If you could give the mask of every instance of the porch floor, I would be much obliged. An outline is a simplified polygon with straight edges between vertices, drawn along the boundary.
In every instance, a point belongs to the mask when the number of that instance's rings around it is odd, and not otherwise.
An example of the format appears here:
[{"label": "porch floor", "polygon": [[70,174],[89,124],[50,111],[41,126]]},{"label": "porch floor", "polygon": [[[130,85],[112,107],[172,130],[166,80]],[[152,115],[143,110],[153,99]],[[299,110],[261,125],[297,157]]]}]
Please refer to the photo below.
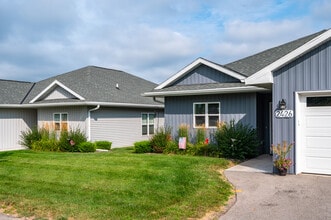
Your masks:
[{"label": "porch floor", "polygon": [[264,154],[257,157],[244,162],[237,165],[226,170],[231,171],[252,172],[269,173],[273,173],[273,169],[272,156],[268,154]]}]

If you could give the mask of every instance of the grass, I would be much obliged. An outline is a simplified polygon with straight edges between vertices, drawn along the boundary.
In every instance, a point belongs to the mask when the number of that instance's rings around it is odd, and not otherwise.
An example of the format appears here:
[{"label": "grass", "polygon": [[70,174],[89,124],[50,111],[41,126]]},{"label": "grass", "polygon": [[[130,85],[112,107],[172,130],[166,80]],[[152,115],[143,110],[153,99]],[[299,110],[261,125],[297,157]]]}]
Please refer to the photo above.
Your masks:
[{"label": "grass", "polygon": [[227,160],[214,158],[153,154],[133,154],[130,149],[116,149],[109,153],[92,153],[88,154],[72,153],[60,153],[25,151],[0,152],[0,209],[10,210],[14,209],[21,216],[33,216],[37,219],[177,219],[197,218],[204,216],[206,212],[219,210],[227,201],[232,193],[231,186],[221,178],[219,171],[229,165]]}]

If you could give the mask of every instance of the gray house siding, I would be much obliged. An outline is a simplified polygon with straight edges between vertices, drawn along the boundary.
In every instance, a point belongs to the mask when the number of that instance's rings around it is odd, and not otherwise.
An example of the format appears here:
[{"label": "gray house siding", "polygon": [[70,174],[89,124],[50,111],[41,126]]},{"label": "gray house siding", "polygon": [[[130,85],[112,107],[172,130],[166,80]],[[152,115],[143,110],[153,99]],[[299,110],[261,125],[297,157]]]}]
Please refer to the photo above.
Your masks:
[{"label": "gray house siding", "polygon": [[[220,102],[221,122],[229,122],[234,119],[237,122],[241,122],[244,124],[249,124],[255,128],[256,126],[256,93],[247,93],[245,94],[233,94],[219,95],[197,96],[173,97],[166,97],[165,102],[165,126],[172,128],[172,135],[176,137],[179,126],[182,124],[188,125],[190,129],[191,139],[193,141],[193,136],[196,132],[193,127],[193,103],[198,102]],[[215,130],[210,128],[209,132],[213,132]]]},{"label": "gray house siding", "polygon": [[182,78],[173,83],[172,86],[177,85],[187,85],[198,84],[219,83],[227,83],[240,82],[239,80],[232,77],[226,74],[219,72],[219,71],[212,68],[208,67],[205,65],[200,65],[200,66],[196,68],[187,74]]},{"label": "gray house siding", "polygon": [[37,125],[37,114],[35,110],[25,109],[0,109],[0,151],[10,150],[15,149],[23,149],[24,147],[19,144],[21,140],[20,141],[20,136],[22,131],[26,131],[36,125]]},{"label": "gray house siding", "polygon": [[101,109],[91,112],[91,133],[92,141],[103,140],[107,140],[112,142],[112,148],[120,147],[133,146],[133,142],[144,140],[148,140],[151,136],[142,135],[142,113],[156,113],[155,124],[155,130],[159,127],[163,127],[164,121],[163,110],[146,109],[120,108],[101,108]]},{"label": "gray house siding", "polygon": [[[300,91],[306,91],[329,90],[331,89],[331,41],[329,41],[287,65],[280,69],[274,73],[273,94],[273,110],[275,111],[278,107],[278,101],[285,98],[287,105],[287,109],[295,110],[295,92]],[[273,115],[273,144],[281,143],[283,141],[294,142],[295,138],[295,117],[284,119],[275,118]],[[294,161],[294,149],[293,149],[290,156]],[[293,166],[289,172],[294,172]]]},{"label": "gray house siding", "polygon": [[38,111],[38,127],[49,126],[51,129],[53,125],[53,114],[58,113],[67,113],[68,115],[68,123],[69,129],[79,129],[86,134],[87,134],[87,126],[86,122],[87,116],[87,107],[78,106],[76,107],[61,107],[43,108],[39,108]]},{"label": "gray house siding", "polygon": [[59,87],[57,87],[49,94],[43,99],[45,100],[49,100],[60,99],[64,99],[77,98],[70,93],[62,88],[58,86]]}]

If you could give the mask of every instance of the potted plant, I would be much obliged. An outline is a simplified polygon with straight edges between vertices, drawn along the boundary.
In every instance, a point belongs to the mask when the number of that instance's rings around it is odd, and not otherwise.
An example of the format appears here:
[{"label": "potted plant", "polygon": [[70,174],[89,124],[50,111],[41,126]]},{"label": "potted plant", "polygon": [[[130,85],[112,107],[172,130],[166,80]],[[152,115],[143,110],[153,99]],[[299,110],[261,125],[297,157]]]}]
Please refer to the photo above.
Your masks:
[{"label": "potted plant", "polygon": [[293,146],[293,144],[287,144],[286,140],[285,142],[284,140],[282,144],[272,145],[272,150],[276,157],[274,161],[274,166],[278,169],[279,173],[281,176],[285,176],[287,174],[287,170],[289,169],[292,164],[292,160],[289,158],[287,158],[287,154],[289,153]]}]

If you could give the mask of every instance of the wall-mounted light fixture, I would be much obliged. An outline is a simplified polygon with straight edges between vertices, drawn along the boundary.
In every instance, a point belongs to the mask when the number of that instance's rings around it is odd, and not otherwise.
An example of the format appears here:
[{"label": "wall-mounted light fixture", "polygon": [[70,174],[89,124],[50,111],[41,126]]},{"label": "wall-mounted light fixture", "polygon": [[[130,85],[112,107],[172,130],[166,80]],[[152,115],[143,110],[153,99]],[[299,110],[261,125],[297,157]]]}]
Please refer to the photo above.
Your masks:
[{"label": "wall-mounted light fixture", "polygon": [[283,99],[279,101],[279,107],[281,110],[285,110],[286,108],[286,103],[284,99]]}]

